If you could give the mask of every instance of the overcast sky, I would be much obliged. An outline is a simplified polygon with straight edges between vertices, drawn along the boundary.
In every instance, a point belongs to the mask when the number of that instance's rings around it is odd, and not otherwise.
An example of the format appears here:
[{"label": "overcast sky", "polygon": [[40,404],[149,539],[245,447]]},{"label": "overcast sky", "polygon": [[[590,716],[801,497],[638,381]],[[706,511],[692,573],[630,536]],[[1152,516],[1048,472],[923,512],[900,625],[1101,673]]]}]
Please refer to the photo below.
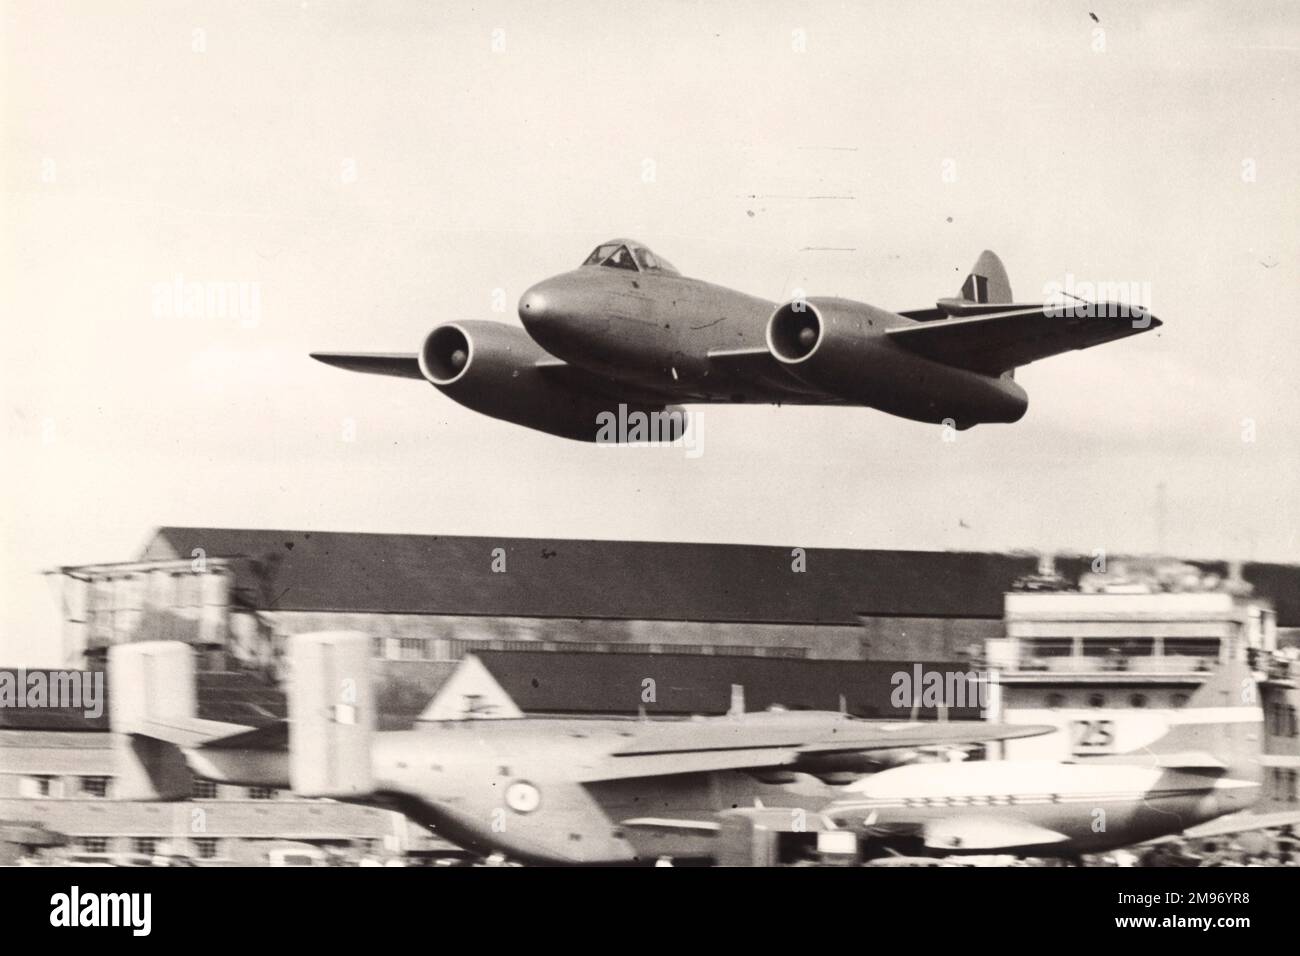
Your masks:
[{"label": "overcast sky", "polygon": [[[1157,546],[1156,487],[1166,486],[1165,548],[1181,556],[1296,561],[1300,495],[1300,314],[1299,9],[1295,4],[975,3],[487,3],[139,3],[4,3],[3,76],[3,442],[0,664],[59,662],[57,588],[38,572],[57,565],[132,559],[158,524],[767,543],[794,546],[1150,551]],[[1031,406],[1020,424],[982,426],[944,443],[941,429],[863,409],[707,408],[703,451],[592,448],[477,416],[420,382],[344,374],[308,360],[309,349],[414,351],[434,323],[474,317],[517,323],[513,307],[528,284],[576,265],[600,240],[635,236],[687,273],[776,300],[799,288],[905,310],[951,295],[984,247],[1000,253],[1021,302],[1064,280],[1144,283],[1162,330],[1021,369]],[[165,290],[176,281],[243,282],[258,306],[243,317],[173,315]]]}]

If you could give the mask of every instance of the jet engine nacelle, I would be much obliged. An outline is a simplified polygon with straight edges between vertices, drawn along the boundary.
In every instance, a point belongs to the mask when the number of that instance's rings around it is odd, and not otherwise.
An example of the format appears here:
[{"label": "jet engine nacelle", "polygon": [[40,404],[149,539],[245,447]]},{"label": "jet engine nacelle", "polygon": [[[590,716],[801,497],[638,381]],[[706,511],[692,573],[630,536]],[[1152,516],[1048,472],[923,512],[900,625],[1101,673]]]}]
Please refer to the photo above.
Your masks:
[{"label": "jet engine nacelle", "polygon": [[[466,321],[442,324],[431,331],[419,351],[418,364],[425,378],[450,398],[479,413],[562,437],[587,441],[639,441],[648,434],[619,427],[630,420],[634,426],[641,420],[636,416],[657,416],[648,437],[676,441],[685,431],[686,417],[679,408],[624,402],[569,388],[555,377],[555,359],[534,342],[523,329],[487,321]],[[538,366],[539,361],[553,365],[550,370]]]},{"label": "jet engine nacelle", "polygon": [[866,304],[839,298],[817,298],[791,301],[777,308],[766,325],[769,352],[797,379],[820,390],[912,420],[935,423],[951,422],[959,429],[983,422],[1013,422],[1022,417],[1027,407],[1027,394],[1010,378],[997,378],[929,360],[900,346],[886,334],[888,329],[908,324],[907,319]]}]

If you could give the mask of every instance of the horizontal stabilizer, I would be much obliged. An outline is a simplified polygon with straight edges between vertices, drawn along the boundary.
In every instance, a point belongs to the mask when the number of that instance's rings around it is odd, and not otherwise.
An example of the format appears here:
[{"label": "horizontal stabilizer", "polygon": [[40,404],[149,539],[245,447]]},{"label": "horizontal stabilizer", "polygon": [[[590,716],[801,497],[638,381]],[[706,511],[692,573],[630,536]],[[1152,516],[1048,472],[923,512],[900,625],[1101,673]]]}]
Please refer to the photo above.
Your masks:
[{"label": "horizontal stabilizer", "polygon": [[994,376],[1055,354],[1092,347],[1159,327],[1162,323],[1152,315],[1115,304],[1094,304],[1039,305],[1019,310],[937,321],[927,321],[886,330],[890,339],[908,350],[937,362]]}]

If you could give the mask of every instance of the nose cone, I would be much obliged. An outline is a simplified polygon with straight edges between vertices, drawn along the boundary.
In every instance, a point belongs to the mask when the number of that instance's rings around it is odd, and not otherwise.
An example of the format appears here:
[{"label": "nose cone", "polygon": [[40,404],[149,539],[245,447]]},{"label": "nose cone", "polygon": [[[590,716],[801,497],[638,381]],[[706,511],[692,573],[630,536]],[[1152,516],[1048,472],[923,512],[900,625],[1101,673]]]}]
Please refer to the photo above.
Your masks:
[{"label": "nose cone", "polygon": [[534,322],[540,323],[545,321],[549,312],[553,310],[553,296],[547,296],[547,283],[543,282],[533,286],[525,291],[519,302],[518,309],[518,314],[525,327]]},{"label": "nose cone", "polygon": [[581,341],[590,330],[584,327],[582,308],[578,292],[561,279],[553,278],[539,283],[526,290],[519,301],[518,315],[526,330],[536,342],[549,350],[566,349]]}]

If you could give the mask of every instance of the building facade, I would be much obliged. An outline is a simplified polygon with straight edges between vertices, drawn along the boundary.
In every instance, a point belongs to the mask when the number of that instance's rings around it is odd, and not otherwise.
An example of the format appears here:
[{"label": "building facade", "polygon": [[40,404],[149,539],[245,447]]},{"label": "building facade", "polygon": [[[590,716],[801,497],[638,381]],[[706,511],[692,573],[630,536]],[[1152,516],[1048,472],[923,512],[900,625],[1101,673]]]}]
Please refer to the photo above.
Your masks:
[{"label": "building facade", "polygon": [[1126,589],[1122,591],[1007,593],[1004,636],[988,643],[987,665],[999,673],[1001,718],[1012,722],[1057,725],[1059,733],[1007,743],[1009,757],[1054,759],[1123,753],[1142,749],[1165,732],[1169,719],[1190,699],[1207,675],[1226,659],[1248,660],[1255,671],[1260,705],[1265,714],[1263,811],[1299,808],[1300,739],[1297,735],[1296,663],[1279,654],[1276,616],[1270,603],[1253,595],[1225,590],[1198,592],[1145,592]]}]

